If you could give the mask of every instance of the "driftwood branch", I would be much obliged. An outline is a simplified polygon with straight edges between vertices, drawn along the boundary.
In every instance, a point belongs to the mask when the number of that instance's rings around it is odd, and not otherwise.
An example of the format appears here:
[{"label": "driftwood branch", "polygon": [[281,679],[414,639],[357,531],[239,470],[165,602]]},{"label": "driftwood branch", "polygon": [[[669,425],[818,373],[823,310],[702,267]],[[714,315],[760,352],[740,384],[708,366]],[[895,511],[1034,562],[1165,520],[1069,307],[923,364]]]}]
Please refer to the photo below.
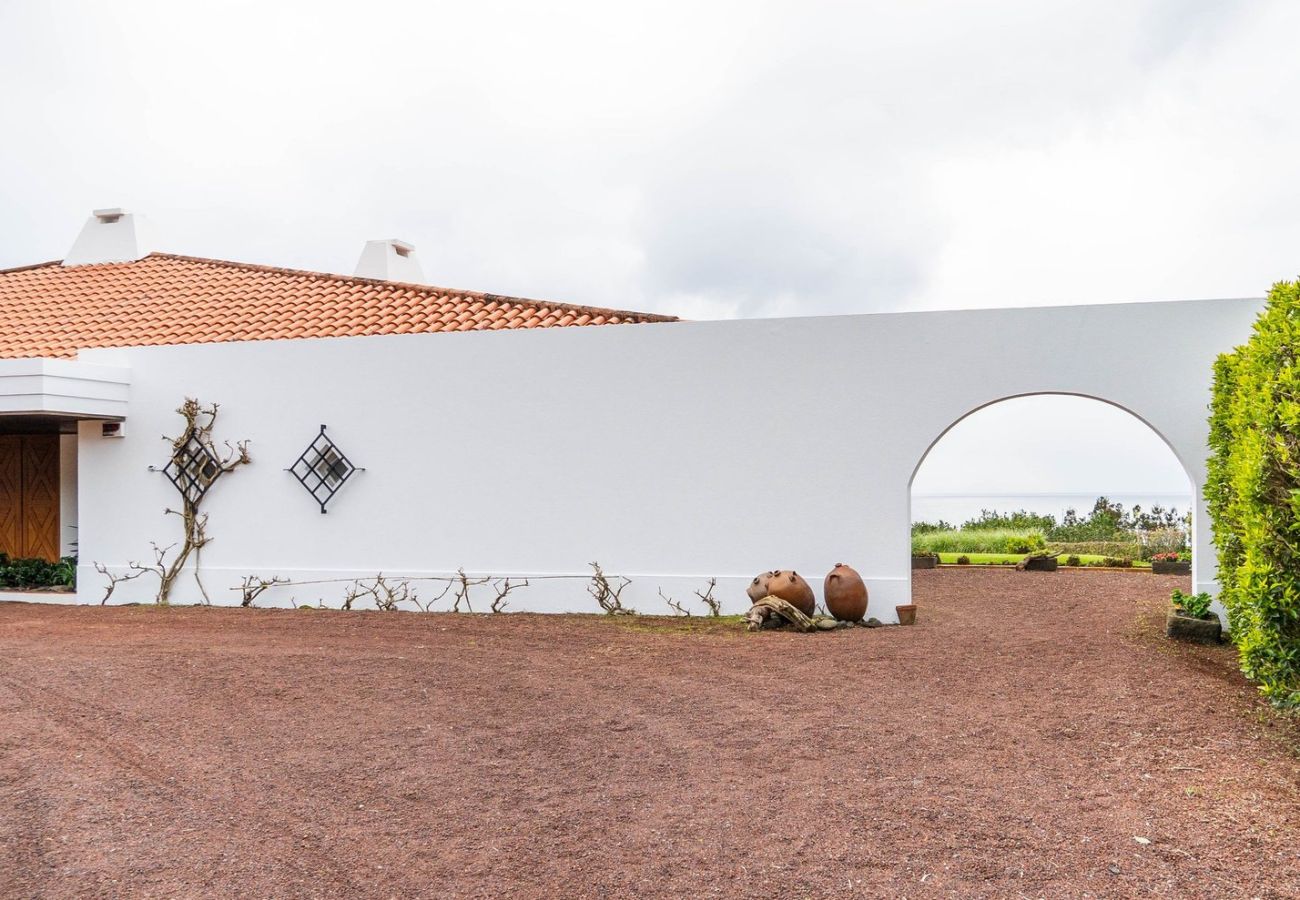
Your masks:
[{"label": "driftwood branch", "polygon": [[768,596],[755,602],[745,616],[747,630],[754,631],[788,625],[798,631],[807,633],[833,630],[848,625],[827,617],[809,617],[786,601],[774,596]]}]

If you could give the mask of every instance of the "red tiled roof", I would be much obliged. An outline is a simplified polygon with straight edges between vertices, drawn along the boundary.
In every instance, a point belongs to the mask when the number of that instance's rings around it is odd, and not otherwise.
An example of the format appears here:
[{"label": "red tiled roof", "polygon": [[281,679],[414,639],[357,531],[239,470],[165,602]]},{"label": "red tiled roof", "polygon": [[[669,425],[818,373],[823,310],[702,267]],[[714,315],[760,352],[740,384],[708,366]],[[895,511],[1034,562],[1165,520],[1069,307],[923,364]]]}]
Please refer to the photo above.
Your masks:
[{"label": "red tiled roof", "polygon": [[81,348],[202,343],[230,341],[615,324],[675,321],[674,317],[597,308],[400,283],[158,253],[136,261],[64,267],[58,262],[0,271],[0,358],[71,357]]}]

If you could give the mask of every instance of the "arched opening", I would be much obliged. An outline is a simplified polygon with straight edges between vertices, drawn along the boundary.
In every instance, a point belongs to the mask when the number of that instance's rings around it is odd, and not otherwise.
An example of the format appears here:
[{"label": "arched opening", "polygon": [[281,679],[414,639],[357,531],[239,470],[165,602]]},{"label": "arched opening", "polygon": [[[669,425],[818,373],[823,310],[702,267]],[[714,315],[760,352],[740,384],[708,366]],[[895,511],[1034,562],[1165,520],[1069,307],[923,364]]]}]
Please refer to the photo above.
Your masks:
[{"label": "arched opening", "polygon": [[935,438],[915,467],[909,486],[914,569],[940,565],[1014,565],[1030,554],[1053,558],[1057,565],[1147,569],[1159,561],[1158,569],[1181,573],[1190,567],[1192,547],[1193,484],[1186,467],[1168,441],[1146,421],[1117,403],[1075,394],[1037,393],[1001,398],[966,412]]}]

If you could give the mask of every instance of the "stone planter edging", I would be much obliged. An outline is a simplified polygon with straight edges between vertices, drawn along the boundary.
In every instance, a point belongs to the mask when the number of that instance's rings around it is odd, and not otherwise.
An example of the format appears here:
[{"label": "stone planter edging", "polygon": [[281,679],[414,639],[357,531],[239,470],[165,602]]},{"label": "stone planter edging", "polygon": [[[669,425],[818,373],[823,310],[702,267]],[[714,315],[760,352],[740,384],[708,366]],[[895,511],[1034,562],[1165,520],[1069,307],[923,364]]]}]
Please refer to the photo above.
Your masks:
[{"label": "stone planter edging", "polygon": [[1217,644],[1222,642],[1222,626],[1217,616],[1211,614],[1208,618],[1200,619],[1172,612],[1166,617],[1166,635],[1172,639],[1204,644]]}]

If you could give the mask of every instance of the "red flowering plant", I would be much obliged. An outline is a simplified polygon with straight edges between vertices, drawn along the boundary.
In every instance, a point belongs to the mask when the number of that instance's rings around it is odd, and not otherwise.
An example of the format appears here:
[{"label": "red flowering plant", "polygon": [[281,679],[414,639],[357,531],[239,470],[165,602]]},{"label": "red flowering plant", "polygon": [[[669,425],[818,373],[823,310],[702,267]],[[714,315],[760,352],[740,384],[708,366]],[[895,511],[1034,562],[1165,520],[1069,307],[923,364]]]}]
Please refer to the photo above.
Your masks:
[{"label": "red flowering plant", "polygon": [[1179,552],[1164,552],[1155,554],[1151,557],[1151,561],[1156,562],[1177,562],[1190,561],[1190,554]]}]

